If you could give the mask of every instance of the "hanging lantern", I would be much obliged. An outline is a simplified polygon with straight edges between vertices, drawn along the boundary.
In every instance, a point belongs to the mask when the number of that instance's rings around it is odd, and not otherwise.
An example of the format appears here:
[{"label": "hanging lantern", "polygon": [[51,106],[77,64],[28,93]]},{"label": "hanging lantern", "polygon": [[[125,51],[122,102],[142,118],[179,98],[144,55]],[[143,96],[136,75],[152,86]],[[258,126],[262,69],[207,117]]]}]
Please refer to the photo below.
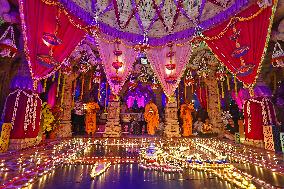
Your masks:
[{"label": "hanging lantern", "polygon": [[274,67],[284,67],[284,50],[282,49],[280,44],[278,43],[280,42],[276,42],[276,44],[275,44],[272,56],[272,58],[271,62]]},{"label": "hanging lantern", "polygon": [[49,47],[52,46],[56,46],[61,44],[62,42],[55,34],[45,33],[44,31],[42,39],[45,45]]},{"label": "hanging lantern", "polygon": [[167,57],[173,57],[175,54],[176,53],[171,51],[167,53]]},{"label": "hanging lantern", "polygon": [[122,51],[120,50],[115,50],[114,53],[117,57],[118,56],[122,55]]},{"label": "hanging lantern", "polygon": [[166,78],[165,76],[165,81],[170,84],[173,84],[177,82],[177,78],[174,76],[167,76]]},{"label": "hanging lantern", "polygon": [[48,55],[37,55],[37,59],[40,65],[44,66],[48,68],[52,68],[58,65],[59,64],[52,56]]},{"label": "hanging lantern", "polygon": [[175,64],[169,63],[171,64],[166,64],[165,67],[169,70],[174,70],[176,68],[176,64]]},{"label": "hanging lantern", "polygon": [[112,76],[111,79],[112,83],[116,85],[120,84],[122,82],[122,78],[118,76]]},{"label": "hanging lantern", "polygon": [[119,61],[114,61],[112,64],[112,65],[116,70],[120,69],[123,65],[123,63]]},{"label": "hanging lantern", "polygon": [[[16,54],[17,50],[16,43],[15,45],[14,31],[12,26],[9,26],[2,36],[0,38],[0,56],[5,57],[13,58]],[[10,31],[10,38],[7,37],[7,36]]]}]

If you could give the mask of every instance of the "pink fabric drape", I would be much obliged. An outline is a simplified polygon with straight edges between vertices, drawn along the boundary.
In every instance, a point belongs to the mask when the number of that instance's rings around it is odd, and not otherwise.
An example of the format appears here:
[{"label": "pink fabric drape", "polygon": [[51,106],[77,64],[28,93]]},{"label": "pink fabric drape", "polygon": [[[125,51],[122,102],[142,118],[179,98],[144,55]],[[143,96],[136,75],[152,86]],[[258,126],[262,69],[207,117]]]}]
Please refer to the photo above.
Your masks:
[{"label": "pink fabric drape", "polygon": [[[191,48],[190,43],[188,43],[181,46],[173,45],[173,52],[176,54],[172,57],[173,63],[173,64],[177,64],[175,69],[171,71],[167,70],[166,69],[165,65],[170,63],[170,58],[166,56],[170,51],[170,47],[166,46],[162,48],[151,48],[151,49],[147,51],[147,56],[158,79],[160,80],[162,88],[167,96],[172,96],[179,83],[180,79],[182,76],[191,55]],[[168,83],[165,78],[171,75],[177,78],[177,82],[173,83]]]},{"label": "pink fabric drape", "polygon": [[[59,10],[58,6],[48,5],[41,1],[43,0],[27,0],[23,1],[20,1],[20,10],[22,14],[22,22],[23,26],[26,49],[26,53],[28,61],[29,61],[30,69],[33,79],[39,80],[45,77],[55,70],[60,67],[62,61],[69,56],[69,55],[83,38],[86,32],[78,28],[71,23],[68,17],[69,16],[75,23],[82,24],[80,21],[75,18],[69,13],[67,17],[63,11],[59,14]],[[42,37],[44,32],[52,34],[56,32],[56,19],[57,15],[59,18],[59,25],[57,33],[57,37],[62,40],[62,44],[53,48],[53,55],[54,59],[60,63],[59,65],[50,68],[44,65],[39,64],[37,60],[37,55],[42,54],[49,55],[49,49],[43,42]]]},{"label": "pink fabric drape", "polygon": [[[137,56],[137,52],[133,48],[129,48],[122,44],[119,45],[119,50],[121,50],[123,54],[119,56],[119,60],[124,63],[123,64],[122,68],[118,70],[118,73],[116,73],[116,69],[112,66],[112,64],[116,59],[116,57],[113,52],[116,50],[115,43],[106,41],[100,38],[96,38],[99,46],[99,52],[102,59],[102,61],[106,75],[109,84],[113,94],[118,95],[121,89],[128,77],[132,69],[134,63]],[[113,82],[111,78],[115,76],[117,76],[121,78],[121,82],[117,83]]]}]

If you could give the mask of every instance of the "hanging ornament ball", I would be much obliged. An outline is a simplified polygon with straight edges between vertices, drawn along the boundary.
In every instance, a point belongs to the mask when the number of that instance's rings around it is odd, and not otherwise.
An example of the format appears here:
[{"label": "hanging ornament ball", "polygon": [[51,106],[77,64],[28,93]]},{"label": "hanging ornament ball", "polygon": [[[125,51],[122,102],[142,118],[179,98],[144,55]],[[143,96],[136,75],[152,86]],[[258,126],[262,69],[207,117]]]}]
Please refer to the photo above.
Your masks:
[{"label": "hanging ornament ball", "polygon": [[118,56],[122,55],[122,51],[120,50],[115,50],[114,53],[117,57]]}]

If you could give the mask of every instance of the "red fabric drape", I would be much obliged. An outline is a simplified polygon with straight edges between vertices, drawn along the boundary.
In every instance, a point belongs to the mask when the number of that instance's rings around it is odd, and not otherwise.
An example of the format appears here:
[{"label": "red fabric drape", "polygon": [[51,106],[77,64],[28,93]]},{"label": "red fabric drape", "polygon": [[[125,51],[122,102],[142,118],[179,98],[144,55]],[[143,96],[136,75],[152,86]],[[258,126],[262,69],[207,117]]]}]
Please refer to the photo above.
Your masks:
[{"label": "red fabric drape", "polygon": [[[26,34],[26,43],[28,50],[28,55],[30,58],[30,64],[32,75],[34,79],[41,79],[49,74],[53,70],[57,67],[49,68],[38,63],[37,58],[38,54],[49,54],[49,49],[43,42],[42,37],[44,32],[52,34],[56,32],[56,16],[59,15],[59,26],[57,33],[57,37],[62,40],[62,44],[53,48],[53,56],[57,61],[61,63],[72,52],[76,46],[83,38],[85,34],[85,31],[80,29],[73,25],[63,11],[59,14],[58,13],[59,11],[58,6],[52,5],[48,5],[44,3],[40,0],[26,0],[22,2],[22,10],[24,17],[24,22]],[[76,23],[81,23],[69,14]]]},{"label": "red fabric drape", "polygon": [[[4,122],[11,123],[13,127],[11,131],[10,138],[13,139],[36,138],[38,134],[39,130],[40,122],[41,104],[41,100],[37,94],[33,94],[33,93],[29,91],[25,91],[17,89],[17,90],[13,92],[7,97],[5,106],[4,117]],[[31,119],[28,120],[32,121],[28,124],[26,130],[24,127],[25,121],[25,117],[29,114]],[[36,107],[35,111],[31,111],[31,104],[35,105]],[[33,116],[35,116],[35,118],[33,121]],[[29,106],[28,110],[27,106]],[[27,104],[29,103],[30,105]]]},{"label": "red fabric drape", "polygon": [[[270,18],[272,14],[272,8],[271,6],[264,9],[258,14],[256,13],[261,10],[257,4],[254,4],[249,7],[237,15],[237,17],[242,18],[251,18],[248,20],[238,20],[234,27],[240,32],[238,39],[238,43],[242,46],[248,46],[249,48],[248,53],[243,56],[245,64],[253,64],[254,66],[252,72],[247,75],[242,76],[238,75],[236,77],[248,87],[253,85],[257,75],[257,73],[261,63],[264,50],[266,43],[267,36],[269,35],[268,30],[271,21]],[[205,40],[212,51],[225,66],[234,74],[236,74],[236,70],[241,67],[241,63],[240,58],[236,58],[231,55],[236,48],[236,42],[230,39],[233,34],[233,28],[231,23],[229,27],[228,26],[230,21],[227,21],[205,32],[204,31]],[[216,40],[212,38],[225,31],[225,33],[218,36]],[[255,14],[255,17],[251,16]],[[228,27],[228,30],[224,28]]]},{"label": "red fabric drape", "polygon": [[244,106],[244,116],[245,130],[246,138],[256,140],[262,140],[264,139],[263,132],[263,126],[274,125],[276,125],[277,120],[276,118],[273,104],[268,98],[258,97],[259,98],[251,99],[245,101]]},{"label": "red fabric drape", "polygon": [[196,91],[196,94],[198,98],[200,104],[203,109],[207,109],[207,98],[206,89],[203,87],[198,87]]}]

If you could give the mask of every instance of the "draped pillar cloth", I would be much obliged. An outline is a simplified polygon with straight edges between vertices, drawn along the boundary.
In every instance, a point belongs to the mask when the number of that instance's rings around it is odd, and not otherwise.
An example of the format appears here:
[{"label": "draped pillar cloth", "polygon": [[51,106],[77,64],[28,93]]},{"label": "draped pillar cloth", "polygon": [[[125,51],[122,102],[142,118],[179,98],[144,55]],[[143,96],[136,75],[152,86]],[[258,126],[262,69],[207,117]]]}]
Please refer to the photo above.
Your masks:
[{"label": "draped pillar cloth", "polygon": [[257,98],[249,99],[245,101],[244,106],[244,114],[245,134],[247,139],[259,140],[263,140],[264,139],[263,132],[263,126],[264,126],[276,125],[277,122],[275,110],[273,104],[270,100],[270,99],[263,97],[259,97]]},{"label": "draped pillar cloth", "polygon": [[[83,23],[66,12],[62,10],[61,14],[58,7],[56,4],[52,5],[47,4],[40,0],[20,0],[20,9],[21,13],[22,25],[24,35],[25,45],[25,50],[31,73],[33,79],[39,80],[47,77],[51,75],[55,71],[60,68],[61,64],[65,58],[67,58],[83,38],[86,32],[84,30],[77,28],[79,23],[79,25]],[[56,18],[58,15],[58,21],[57,37],[62,40],[62,44],[58,45],[53,48],[53,57],[59,64],[51,67],[39,63],[37,59],[37,55],[40,54],[49,55],[49,48],[42,42],[43,32],[53,34],[56,32]]]},{"label": "draped pillar cloth", "polygon": [[[123,62],[123,66],[118,71],[116,74],[116,70],[112,65],[113,62],[116,61],[116,57],[114,53],[113,53],[116,49],[115,44],[116,46],[115,42],[108,41],[101,38],[97,38],[97,40],[99,47],[99,51],[102,61],[106,76],[112,92],[114,95],[118,95],[128,77],[131,72],[134,63],[137,56],[137,52],[134,49],[124,45],[125,44],[119,44],[119,48],[122,52],[122,55],[119,56],[119,61]],[[121,79],[120,83],[117,83],[111,79],[114,77],[117,76],[121,78]]]},{"label": "draped pillar cloth", "polygon": [[[204,38],[209,47],[215,55],[229,70],[233,74],[237,76],[238,80],[242,82],[246,87],[253,87],[258,74],[261,68],[261,64],[266,50],[266,46],[269,39],[274,10],[272,6],[268,6],[261,8],[255,3],[246,9],[241,12],[236,16],[225,22],[203,33],[205,37]],[[243,54],[241,57],[233,55],[233,52],[237,49],[236,45],[236,41],[232,38],[235,38],[240,45],[240,47],[248,47],[248,52],[247,49],[241,52],[237,52],[238,55]],[[240,72],[242,64],[241,63],[241,58],[242,58],[245,65],[251,65],[252,69],[244,73],[243,70]],[[239,34],[235,35],[232,35],[236,32],[233,32],[234,27]]]},{"label": "draped pillar cloth", "polygon": [[[171,71],[166,69],[165,65],[170,63],[170,58],[166,56],[168,55],[166,54],[170,52],[170,47],[166,46],[162,48],[152,48],[147,51],[147,58],[148,58],[157,77],[161,83],[161,85],[164,91],[167,96],[173,96],[174,92],[177,87],[184,72],[187,64],[191,55],[191,48],[190,43],[187,43],[183,45],[173,45],[173,52],[175,53],[173,57],[172,58],[172,63],[177,65],[175,69]],[[165,80],[167,76],[172,76],[176,77],[177,82],[173,83],[169,83]]]}]

